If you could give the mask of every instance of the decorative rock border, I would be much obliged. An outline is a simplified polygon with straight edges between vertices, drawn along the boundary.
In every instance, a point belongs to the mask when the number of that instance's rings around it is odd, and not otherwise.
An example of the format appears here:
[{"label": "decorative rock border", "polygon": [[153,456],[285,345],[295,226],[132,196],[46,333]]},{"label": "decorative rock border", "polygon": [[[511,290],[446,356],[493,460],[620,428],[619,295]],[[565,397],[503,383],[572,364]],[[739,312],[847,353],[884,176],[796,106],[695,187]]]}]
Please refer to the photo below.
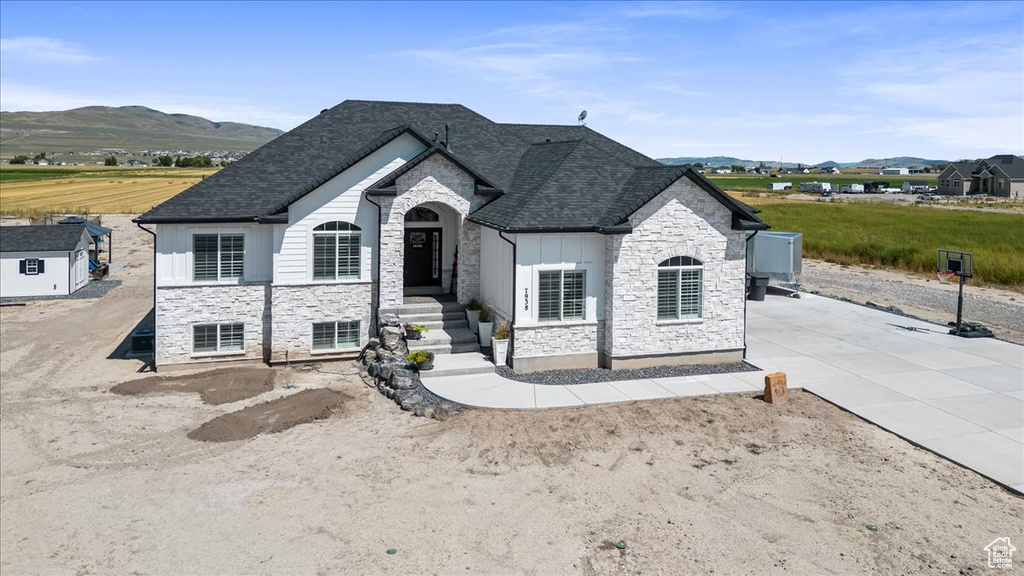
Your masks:
[{"label": "decorative rock border", "polygon": [[379,392],[399,405],[402,410],[410,412],[417,416],[431,418],[443,421],[465,409],[463,405],[449,401],[438,396],[423,386],[418,370],[410,366],[405,357],[408,352],[407,342],[395,315],[384,315],[381,319],[380,333],[382,339],[372,339],[359,357],[363,367],[361,374],[368,385],[376,387]]},{"label": "decorative rock border", "polygon": [[661,366],[633,369],[620,369],[614,370],[601,368],[551,370],[521,374],[516,373],[506,366],[496,367],[495,372],[505,378],[521,382],[545,385],[565,385],[673,377],[757,371],[761,369],[744,361],[739,363],[682,365],[676,366]]}]

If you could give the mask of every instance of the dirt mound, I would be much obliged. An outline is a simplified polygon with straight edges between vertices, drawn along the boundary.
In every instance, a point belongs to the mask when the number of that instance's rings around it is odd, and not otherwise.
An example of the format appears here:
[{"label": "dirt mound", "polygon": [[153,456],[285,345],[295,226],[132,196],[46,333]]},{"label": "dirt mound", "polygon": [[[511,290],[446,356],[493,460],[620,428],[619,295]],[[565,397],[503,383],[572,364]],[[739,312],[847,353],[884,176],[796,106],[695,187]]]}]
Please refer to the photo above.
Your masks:
[{"label": "dirt mound", "polygon": [[138,395],[170,392],[185,393],[199,393],[201,399],[205,404],[217,405],[251,398],[273,389],[275,371],[263,368],[225,368],[194,374],[175,376],[154,376],[122,383],[112,387],[111,392],[122,395]]},{"label": "dirt mound", "polygon": [[222,442],[243,440],[252,438],[262,433],[277,433],[298,425],[329,417],[340,409],[343,403],[351,398],[339,392],[326,389],[314,389],[300,392],[293,395],[253,406],[223,415],[207,422],[187,435],[190,439],[211,442]]}]

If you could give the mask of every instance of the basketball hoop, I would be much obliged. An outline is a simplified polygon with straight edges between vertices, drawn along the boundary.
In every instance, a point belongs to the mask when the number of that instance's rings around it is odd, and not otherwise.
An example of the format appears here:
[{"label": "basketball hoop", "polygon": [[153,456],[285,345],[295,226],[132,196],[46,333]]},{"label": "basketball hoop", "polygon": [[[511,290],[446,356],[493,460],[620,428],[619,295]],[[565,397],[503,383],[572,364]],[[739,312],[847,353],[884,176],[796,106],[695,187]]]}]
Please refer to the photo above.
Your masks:
[{"label": "basketball hoop", "polygon": [[945,284],[947,283],[956,276],[955,272],[949,271],[945,271],[941,270],[936,272],[939,282]]}]

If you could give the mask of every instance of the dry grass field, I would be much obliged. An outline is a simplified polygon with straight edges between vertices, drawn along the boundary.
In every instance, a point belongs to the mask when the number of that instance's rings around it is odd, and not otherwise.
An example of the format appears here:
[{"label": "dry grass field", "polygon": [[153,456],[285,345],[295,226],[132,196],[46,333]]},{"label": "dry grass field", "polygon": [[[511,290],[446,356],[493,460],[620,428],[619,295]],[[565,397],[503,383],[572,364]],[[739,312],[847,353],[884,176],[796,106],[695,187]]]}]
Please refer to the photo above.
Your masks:
[{"label": "dry grass field", "polygon": [[0,214],[22,217],[37,217],[50,213],[75,213],[79,214],[118,213],[137,214],[145,211],[199,182],[206,176],[214,173],[216,169],[131,168],[77,167],[59,168],[15,169],[6,167],[0,171]]}]

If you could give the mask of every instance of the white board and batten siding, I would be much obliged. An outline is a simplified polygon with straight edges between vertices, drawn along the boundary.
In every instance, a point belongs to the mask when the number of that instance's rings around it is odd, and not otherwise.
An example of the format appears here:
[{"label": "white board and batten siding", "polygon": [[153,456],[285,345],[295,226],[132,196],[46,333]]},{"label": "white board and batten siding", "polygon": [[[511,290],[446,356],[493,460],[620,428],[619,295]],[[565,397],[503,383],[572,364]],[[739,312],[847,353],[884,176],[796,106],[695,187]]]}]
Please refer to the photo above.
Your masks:
[{"label": "white board and batten siding", "polygon": [[314,228],[326,222],[337,221],[352,223],[360,228],[361,258],[360,281],[376,280],[376,268],[374,261],[378,230],[378,208],[363,197],[363,191],[426,149],[425,145],[413,136],[406,134],[395,139],[291,205],[289,209],[289,225],[276,227],[273,252],[275,284],[301,284],[312,283],[312,233]]},{"label": "white board and batten siding", "polygon": [[[482,304],[492,307],[502,316],[507,319],[511,319],[512,315],[513,285],[513,246],[499,236],[499,232],[491,228],[481,226],[480,281],[480,297]],[[504,235],[514,244],[517,240],[516,235],[512,234]]]},{"label": "white board and batten siding", "polygon": [[584,322],[596,322],[604,319],[604,308],[606,237],[599,234],[521,234],[517,236],[516,293],[513,300],[516,311],[516,324],[525,326],[539,324],[537,300],[539,272],[549,270],[585,270],[585,285],[586,305]]},{"label": "white board and batten siding", "polygon": [[[222,223],[224,224],[156,224],[156,282],[158,287],[181,286],[200,284],[218,284],[218,282],[193,282],[194,255],[193,250],[193,235],[198,234],[244,234],[243,282],[268,282],[272,280],[272,258],[274,226],[255,223],[249,224]],[[233,280],[226,283],[238,283]]]}]

